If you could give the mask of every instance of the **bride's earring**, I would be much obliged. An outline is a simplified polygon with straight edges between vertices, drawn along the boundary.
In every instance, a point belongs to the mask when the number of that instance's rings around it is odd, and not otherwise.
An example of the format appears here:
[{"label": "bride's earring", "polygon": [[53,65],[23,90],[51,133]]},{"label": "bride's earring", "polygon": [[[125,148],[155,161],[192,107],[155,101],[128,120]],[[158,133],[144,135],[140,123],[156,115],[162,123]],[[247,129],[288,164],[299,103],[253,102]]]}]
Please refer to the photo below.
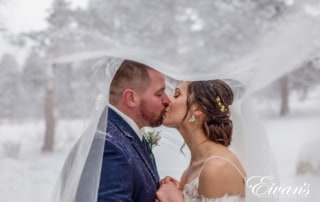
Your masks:
[{"label": "bride's earring", "polygon": [[195,121],[195,117],[193,113],[191,117],[188,121],[191,123]]}]

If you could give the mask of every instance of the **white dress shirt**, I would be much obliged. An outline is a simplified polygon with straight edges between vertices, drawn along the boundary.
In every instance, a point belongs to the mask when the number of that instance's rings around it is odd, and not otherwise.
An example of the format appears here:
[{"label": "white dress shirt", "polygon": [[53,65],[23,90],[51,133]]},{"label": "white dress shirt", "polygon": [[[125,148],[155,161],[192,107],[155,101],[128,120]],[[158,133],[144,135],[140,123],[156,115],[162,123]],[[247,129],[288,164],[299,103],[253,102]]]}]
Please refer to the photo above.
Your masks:
[{"label": "white dress shirt", "polygon": [[135,122],[129,117],[114,106],[110,104],[109,103],[109,107],[116,112],[119,116],[125,120],[128,124],[135,132],[139,137],[141,141],[142,139],[142,134],[141,130]]}]

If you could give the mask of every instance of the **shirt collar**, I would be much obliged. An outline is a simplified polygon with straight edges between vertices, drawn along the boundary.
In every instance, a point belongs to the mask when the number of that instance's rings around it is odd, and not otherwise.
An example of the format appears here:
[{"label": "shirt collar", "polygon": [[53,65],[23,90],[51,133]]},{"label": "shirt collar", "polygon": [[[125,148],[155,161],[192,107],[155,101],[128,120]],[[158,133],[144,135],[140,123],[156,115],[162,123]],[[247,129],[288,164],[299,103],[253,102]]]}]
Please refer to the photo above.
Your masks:
[{"label": "shirt collar", "polygon": [[109,107],[113,110],[122,118],[127,122],[129,126],[133,129],[140,139],[141,141],[142,139],[142,133],[140,129],[136,123],[129,117],[114,106],[110,104],[109,103]]}]

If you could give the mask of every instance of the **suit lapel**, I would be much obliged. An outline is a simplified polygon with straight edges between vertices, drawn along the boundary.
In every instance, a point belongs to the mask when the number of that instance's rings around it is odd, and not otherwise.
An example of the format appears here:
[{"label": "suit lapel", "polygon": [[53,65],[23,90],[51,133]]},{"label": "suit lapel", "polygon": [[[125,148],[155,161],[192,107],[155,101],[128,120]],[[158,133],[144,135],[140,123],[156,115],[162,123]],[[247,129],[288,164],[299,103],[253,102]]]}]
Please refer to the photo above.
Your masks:
[{"label": "suit lapel", "polygon": [[140,139],[138,141],[134,141],[132,142],[133,146],[142,159],[146,165],[148,169],[153,177],[153,178],[157,185],[159,181],[159,177],[155,166],[152,161],[150,157],[147,153],[143,147],[141,142]]},{"label": "suit lapel", "polygon": [[108,120],[114,123],[121,131],[130,141],[132,143],[133,147],[137,152],[145,164],[153,178],[156,184],[158,185],[159,181],[159,177],[158,173],[156,169],[156,165],[153,165],[151,158],[149,156],[143,147],[142,143],[139,137],[129,125],[115,112],[111,109],[109,107],[108,114]]}]

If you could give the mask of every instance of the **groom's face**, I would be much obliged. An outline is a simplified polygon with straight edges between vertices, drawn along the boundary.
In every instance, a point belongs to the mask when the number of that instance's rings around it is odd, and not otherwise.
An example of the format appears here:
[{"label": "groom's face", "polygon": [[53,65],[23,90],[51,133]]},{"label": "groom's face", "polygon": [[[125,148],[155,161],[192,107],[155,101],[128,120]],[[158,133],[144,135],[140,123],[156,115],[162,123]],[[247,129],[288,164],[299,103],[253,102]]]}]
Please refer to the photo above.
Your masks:
[{"label": "groom's face", "polygon": [[141,100],[139,108],[140,108],[140,113],[144,123],[143,125],[148,126],[154,127],[158,126],[162,124],[163,116],[165,112],[166,107],[169,105],[170,101],[168,97],[165,92],[165,80],[163,74],[155,70],[151,69],[148,70],[148,71],[150,79],[151,80],[146,89],[140,96]]}]

